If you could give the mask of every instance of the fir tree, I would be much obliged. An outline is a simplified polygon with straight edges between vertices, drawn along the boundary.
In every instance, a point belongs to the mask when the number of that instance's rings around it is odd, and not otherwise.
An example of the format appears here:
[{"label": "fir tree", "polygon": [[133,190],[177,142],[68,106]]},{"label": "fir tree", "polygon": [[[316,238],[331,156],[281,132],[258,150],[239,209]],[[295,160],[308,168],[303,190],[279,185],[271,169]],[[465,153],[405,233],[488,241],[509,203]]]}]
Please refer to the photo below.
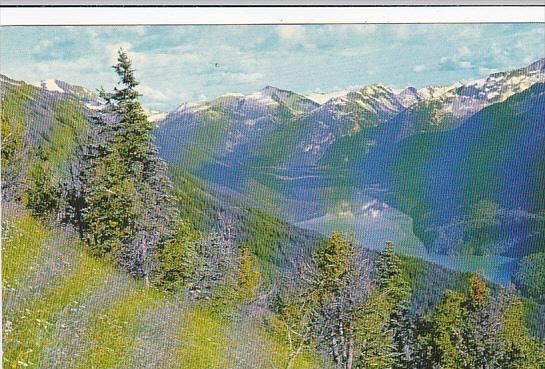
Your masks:
[{"label": "fir tree", "polygon": [[79,190],[75,191],[81,200],[68,202],[81,204],[81,215],[77,218],[82,234],[90,246],[97,254],[109,256],[137,277],[143,277],[147,283],[154,272],[160,245],[175,237],[175,223],[179,220],[171,194],[171,182],[165,174],[166,164],[158,157],[156,148],[153,144],[151,132],[153,128],[138,100],[140,95],[136,89],[138,85],[131,62],[125,52],[120,49],[117,62],[113,67],[119,78],[118,84],[110,94],[101,89],[100,95],[106,102],[104,113],[95,120],[96,133],[94,141],[83,149],[84,156],[78,180],[81,184]]},{"label": "fir tree", "polygon": [[401,261],[394,251],[394,246],[393,242],[387,242],[385,247],[380,254],[377,263],[377,281],[378,287],[385,295],[390,302],[391,308],[389,318],[389,329],[391,329],[393,336],[394,353],[395,359],[393,365],[394,368],[405,368],[411,364],[413,352],[412,347],[414,343],[412,334],[412,324],[409,314],[409,303],[411,295],[411,291],[407,280],[403,273]]},{"label": "fir tree", "polygon": [[305,348],[314,345],[331,358],[337,368],[348,369],[358,366],[361,361],[361,356],[369,346],[358,338],[364,335],[365,323],[369,321],[365,315],[372,310],[367,309],[372,292],[371,268],[369,260],[360,248],[353,242],[346,242],[339,233],[334,233],[313,255],[309,263],[301,265],[299,277],[288,279],[293,283],[285,294],[280,296],[277,310],[282,324],[282,329],[286,334],[290,352],[286,367],[291,368],[294,360]]},{"label": "fir tree", "polygon": [[536,340],[532,339],[523,323],[524,316],[521,301],[512,290],[501,290],[495,297],[483,280],[475,273],[470,278],[469,290],[467,295],[447,289],[443,300],[434,310],[433,314],[418,323],[418,342],[417,359],[414,366],[423,368],[468,369],[491,369],[514,368],[536,369],[542,367],[545,360],[545,354]]},{"label": "fir tree", "polygon": [[539,344],[537,340],[532,338],[527,327],[524,324],[524,308],[521,299],[515,295],[513,291],[507,291],[508,305],[501,317],[501,327],[499,331],[499,337],[501,341],[501,346],[502,354],[498,361],[499,368],[528,369],[536,369],[545,367],[545,346]]}]

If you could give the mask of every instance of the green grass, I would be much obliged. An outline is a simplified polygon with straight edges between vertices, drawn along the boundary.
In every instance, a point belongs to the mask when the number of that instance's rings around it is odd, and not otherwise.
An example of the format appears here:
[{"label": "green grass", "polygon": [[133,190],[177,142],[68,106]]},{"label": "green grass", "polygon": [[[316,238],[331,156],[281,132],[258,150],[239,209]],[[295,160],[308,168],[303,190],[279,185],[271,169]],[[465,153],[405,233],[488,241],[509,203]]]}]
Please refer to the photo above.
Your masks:
[{"label": "green grass", "polygon": [[[4,311],[4,325],[10,327],[3,332],[4,346],[4,353],[3,362],[6,368],[16,368],[36,365],[40,362],[43,351],[49,342],[50,334],[62,311],[78,305],[78,301],[87,294],[90,288],[114,270],[103,262],[89,256],[84,250],[80,250],[77,256],[78,260],[73,270],[66,275],[60,283],[54,285],[46,290],[43,295],[25,302],[24,308],[11,311]],[[7,241],[3,249],[2,271],[5,281],[13,280],[17,276],[21,276],[21,270],[25,272],[25,266],[32,265],[30,254],[24,247],[20,247],[22,239],[16,238],[17,242]],[[40,250],[35,250],[46,241],[42,238],[53,231],[45,231],[41,224],[27,215],[23,215],[20,219],[15,220],[13,227],[26,235],[24,241],[33,251],[33,255],[38,256]],[[17,289],[8,293],[17,294]],[[18,270],[13,268],[12,265],[18,265]]]},{"label": "green grass", "polygon": [[[245,329],[233,316],[240,307],[227,304],[221,311],[211,302],[196,303],[188,301],[181,307],[168,310],[167,316],[162,313],[165,305],[178,306],[174,302],[184,296],[173,296],[145,286],[141,281],[134,280],[114,268],[107,260],[95,258],[69,233],[61,236],[65,230],[50,228],[21,209],[18,214],[11,214],[7,220],[9,231],[3,245],[2,266],[5,301],[16,297],[22,302],[15,306],[8,305],[3,317],[3,368],[29,368],[46,367],[84,369],[121,368],[143,368],[142,357],[135,351],[137,347],[155,347],[154,351],[172,358],[168,361],[171,368],[227,368],[240,367],[237,360],[249,355],[240,345],[257,348],[261,368],[281,368],[287,356],[285,344],[267,330],[259,318],[247,315],[253,329]],[[57,257],[64,263],[65,256],[57,251],[69,248],[68,265],[60,271],[52,270],[48,276],[53,282],[42,281],[33,287],[24,284],[37,280],[31,275],[49,270],[45,260]],[[159,333],[169,341],[169,347],[162,347],[147,330],[150,325],[169,331]],[[314,368],[321,367],[315,357],[309,354],[301,356],[296,368]],[[54,352],[65,349],[71,352],[60,361]],[[161,326],[149,321],[149,316],[165,320]],[[101,300],[96,297],[101,293],[108,298]],[[31,290],[31,294],[20,294],[24,290]],[[54,243],[64,241],[70,244],[58,245]],[[112,280],[117,281],[117,285],[112,285]],[[69,346],[58,347],[64,343]]]},{"label": "green grass", "polygon": [[175,357],[183,363],[176,367],[181,369],[200,368],[229,368],[230,366],[225,350],[229,343],[225,341],[225,336],[228,330],[228,325],[222,318],[217,316],[213,311],[205,307],[198,307],[189,312],[186,318],[188,323],[180,332],[179,337],[183,344],[175,353]]},{"label": "green grass", "polygon": [[83,369],[116,368],[124,368],[126,363],[124,359],[130,356],[132,346],[135,344],[135,333],[138,329],[138,317],[145,311],[158,305],[165,296],[150,288],[131,286],[132,288],[127,295],[107,308],[98,315],[93,327],[87,336],[86,341],[89,345],[83,356],[82,360],[77,367]]},{"label": "green grass", "polygon": [[67,162],[73,154],[82,134],[89,126],[85,113],[81,105],[76,101],[72,99],[58,101],[54,103],[53,110],[56,112],[55,117],[56,122],[46,138],[48,144],[47,149],[48,157],[48,161],[55,165],[60,170],[62,170],[63,164]]},{"label": "green grass", "polygon": [[[185,343],[176,351],[175,356],[183,364],[174,366],[178,369],[211,368],[218,369],[259,367],[260,368],[281,368],[285,367],[288,356],[287,346],[282,342],[282,337],[259,327],[256,332],[247,327],[235,325],[223,315],[216,312],[207,304],[202,304],[190,312],[186,317],[188,323],[180,333],[180,340]],[[296,359],[294,367],[301,369],[326,368],[317,355],[311,352],[305,352]]]},{"label": "green grass", "polygon": [[33,266],[40,251],[42,245],[41,240],[52,236],[49,231],[29,215],[22,215],[11,220],[3,225],[2,269],[3,283],[6,288],[12,286],[25,276]]}]

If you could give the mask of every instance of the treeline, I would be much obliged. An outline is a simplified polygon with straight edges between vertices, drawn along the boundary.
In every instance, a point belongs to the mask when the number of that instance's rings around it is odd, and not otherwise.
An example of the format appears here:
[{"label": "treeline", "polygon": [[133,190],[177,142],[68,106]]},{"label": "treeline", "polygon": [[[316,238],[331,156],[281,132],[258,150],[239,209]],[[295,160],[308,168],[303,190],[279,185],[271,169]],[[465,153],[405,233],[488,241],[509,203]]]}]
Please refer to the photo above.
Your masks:
[{"label": "treeline", "polygon": [[532,338],[523,323],[522,303],[513,289],[503,289],[494,295],[477,273],[470,277],[468,294],[446,290],[442,300],[430,313],[420,318],[413,317],[409,312],[410,291],[407,280],[402,271],[401,262],[390,242],[381,253],[375,267],[356,243],[343,240],[340,234],[334,234],[313,256],[309,263],[302,265],[297,275],[289,277],[272,305],[276,315],[274,320],[276,329],[284,334],[286,343],[290,349],[286,369],[292,368],[294,359],[306,350],[317,350],[329,357],[336,368],[429,368],[476,369],[499,368],[543,368],[545,364],[545,348]]}]

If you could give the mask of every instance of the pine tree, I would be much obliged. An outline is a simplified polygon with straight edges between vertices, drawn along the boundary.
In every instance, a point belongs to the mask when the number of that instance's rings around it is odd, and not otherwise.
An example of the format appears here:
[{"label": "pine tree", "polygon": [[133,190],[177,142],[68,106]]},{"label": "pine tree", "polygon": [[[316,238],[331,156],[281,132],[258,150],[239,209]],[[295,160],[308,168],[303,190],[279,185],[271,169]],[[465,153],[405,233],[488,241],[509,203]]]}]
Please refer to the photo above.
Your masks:
[{"label": "pine tree", "polygon": [[178,291],[184,288],[191,288],[191,281],[194,274],[198,267],[198,257],[197,252],[198,242],[201,237],[200,233],[192,229],[187,222],[180,221],[177,226],[173,237],[162,244],[156,273],[154,277],[154,284],[167,291]]},{"label": "pine tree", "polygon": [[379,255],[377,263],[377,280],[378,287],[385,295],[389,301],[391,306],[389,317],[389,328],[392,332],[393,336],[394,353],[395,359],[393,366],[395,368],[405,368],[411,364],[413,339],[412,334],[412,324],[409,314],[409,303],[411,295],[411,291],[407,280],[403,273],[401,262],[400,258],[396,255],[393,242],[387,242],[385,247]]},{"label": "pine tree", "polygon": [[524,324],[524,308],[521,299],[515,296],[513,292],[509,291],[507,295],[509,302],[507,308],[502,316],[502,324],[499,333],[501,344],[502,354],[498,363],[499,367],[504,368],[523,369],[537,369],[545,367],[545,346],[540,346],[537,340],[533,339]]},{"label": "pine tree", "polygon": [[436,307],[430,329],[431,331],[427,337],[428,341],[423,344],[422,366],[425,368],[433,368],[438,367],[446,369],[455,369],[464,368],[465,359],[463,353],[463,327],[465,323],[465,313],[462,306],[465,300],[464,296],[458,292],[447,290],[442,302]]},{"label": "pine tree", "polygon": [[431,369],[438,367],[448,369],[491,369],[514,368],[536,369],[544,366],[545,354],[536,340],[532,339],[523,323],[524,316],[521,302],[513,290],[501,290],[494,296],[483,280],[475,273],[470,278],[467,296],[458,292],[447,290],[443,300],[434,310],[433,314],[418,323],[418,345],[416,367]]},{"label": "pine tree", "polygon": [[500,343],[498,337],[498,330],[501,324],[501,318],[505,311],[505,307],[500,300],[493,299],[491,293],[484,280],[479,277],[478,273],[475,273],[470,276],[469,283],[469,293],[467,299],[463,305],[466,315],[466,320],[463,326],[463,352],[466,357],[470,367],[481,368],[494,367],[498,367],[498,361],[501,354]]},{"label": "pine tree", "polygon": [[138,100],[140,95],[136,89],[138,85],[131,62],[125,52],[120,49],[117,62],[113,67],[119,78],[118,84],[110,94],[101,89],[100,94],[107,104],[102,115],[95,119],[95,140],[82,150],[84,156],[78,180],[81,184],[75,196],[82,199],[67,202],[81,204],[80,216],[76,220],[83,236],[92,249],[99,255],[109,256],[135,276],[144,278],[147,283],[154,272],[160,245],[175,237],[175,227],[178,217],[171,194],[171,182],[165,174],[167,165],[158,157],[156,148],[152,142],[152,124],[148,121],[143,109]]},{"label": "pine tree", "polygon": [[281,322],[281,330],[285,332],[290,350],[286,368],[292,368],[295,357],[308,347],[315,346],[330,357],[337,368],[348,369],[359,367],[358,361],[365,347],[359,339],[362,335],[368,321],[365,317],[367,311],[372,292],[371,268],[369,259],[355,242],[347,242],[339,233],[335,233],[314,252],[309,262],[301,265],[299,269],[299,275],[288,279],[288,286],[278,298],[275,309]]}]

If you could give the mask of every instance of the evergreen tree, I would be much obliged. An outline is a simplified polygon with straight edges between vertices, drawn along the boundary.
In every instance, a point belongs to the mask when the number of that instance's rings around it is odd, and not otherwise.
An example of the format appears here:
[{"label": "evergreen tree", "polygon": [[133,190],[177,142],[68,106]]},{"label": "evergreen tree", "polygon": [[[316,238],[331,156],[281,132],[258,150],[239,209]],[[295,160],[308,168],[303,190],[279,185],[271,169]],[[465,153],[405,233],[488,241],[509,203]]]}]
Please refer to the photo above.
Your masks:
[{"label": "evergreen tree", "polygon": [[523,323],[523,313],[522,304],[512,290],[508,291],[502,290],[494,297],[483,280],[475,273],[470,278],[469,290],[467,296],[458,292],[447,290],[443,300],[435,309],[432,315],[419,322],[417,329],[418,333],[418,348],[415,366],[427,369],[439,368],[454,369],[491,369],[514,368],[536,369],[544,366],[545,354],[536,340],[532,339]]},{"label": "evergreen tree", "polygon": [[385,247],[379,255],[377,263],[377,281],[378,287],[384,294],[388,300],[391,307],[389,317],[389,328],[392,332],[393,338],[394,351],[393,355],[395,358],[393,365],[394,368],[405,368],[411,364],[412,360],[412,348],[413,344],[412,327],[412,322],[409,316],[409,305],[411,292],[408,281],[403,272],[400,258],[396,255],[393,242],[387,242]]},{"label": "evergreen tree", "polygon": [[312,287],[317,300],[317,322],[315,336],[319,346],[333,358],[337,368],[350,369],[355,366],[362,352],[361,342],[357,340],[363,326],[359,324],[369,302],[372,291],[371,269],[369,260],[358,245],[354,242],[348,242],[342,238],[341,233],[334,233],[330,239],[315,253],[313,260]]},{"label": "evergreen tree", "polygon": [[466,317],[462,306],[465,300],[462,294],[455,291],[447,290],[442,302],[436,307],[433,316],[428,324],[421,324],[421,327],[426,327],[419,338],[420,347],[419,358],[417,364],[419,367],[432,369],[437,367],[445,369],[456,369],[463,368],[465,363],[462,346],[463,344],[463,327]]},{"label": "evergreen tree", "polygon": [[496,300],[492,297],[489,289],[477,273],[473,273],[469,280],[470,285],[468,297],[463,305],[466,319],[463,326],[463,352],[468,363],[467,366],[477,368],[498,367],[498,363],[501,353],[498,331],[501,324],[501,319],[505,311],[505,307],[501,299]]},{"label": "evergreen tree", "polygon": [[131,63],[126,53],[120,49],[117,62],[113,67],[119,78],[118,84],[110,94],[101,89],[100,95],[106,102],[105,112],[95,120],[96,133],[94,142],[84,148],[84,157],[80,172],[81,188],[76,193],[82,200],[67,202],[81,204],[81,216],[76,219],[86,241],[97,254],[109,256],[137,277],[142,277],[148,282],[154,272],[160,245],[175,237],[175,223],[179,220],[171,194],[171,182],[165,175],[166,165],[158,156],[156,147],[153,145],[151,132],[153,128],[138,100],[139,94],[136,88],[138,86]]},{"label": "evergreen tree", "polygon": [[177,226],[174,237],[168,240],[161,245],[160,254],[154,281],[156,285],[167,291],[177,291],[183,288],[191,287],[191,282],[194,274],[198,267],[198,259],[197,250],[198,242],[201,237],[200,233],[192,229],[187,222],[180,221]]},{"label": "evergreen tree", "polygon": [[511,292],[509,294],[509,304],[502,317],[502,325],[499,333],[502,347],[501,348],[503,354],[499,360],[498,364],[500,368],[527,369],[536,369],[545,368],[545,346],[539,344],[538,340],[532,339],[528,330],[523,323],[524,319],[524,310],[522,301]]},{"label": "evergreen tree", "polygon": [[357,366],[366,345],[357,339],[363,335],[367,320],[365,314],[373,310],[366,310],[372,293],[372,286],[370,262],[361,249],[353,242],[346,242],[339,233],[334,233],[313,255],[309,263],[301,266],[298,278],[291,278],[292,284],[285,294],[278,299],[277,308],[282,325],[282,329],[286,334],[290,352],[286,367],[291,369],[295,357],[307,347],[314,345],[331,358],[337,368],[350,369]]}]

